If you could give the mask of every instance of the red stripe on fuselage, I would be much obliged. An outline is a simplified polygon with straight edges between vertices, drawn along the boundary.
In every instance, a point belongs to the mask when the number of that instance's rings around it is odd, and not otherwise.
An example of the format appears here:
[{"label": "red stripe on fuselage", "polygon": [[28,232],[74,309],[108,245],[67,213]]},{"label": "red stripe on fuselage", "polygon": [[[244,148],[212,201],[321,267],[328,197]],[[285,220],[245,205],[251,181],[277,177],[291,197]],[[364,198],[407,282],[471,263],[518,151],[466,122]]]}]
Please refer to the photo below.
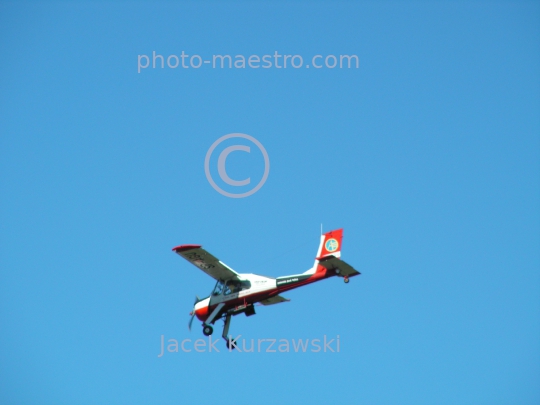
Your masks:
[{"label": "red stripe on fuselage", "polygon": [[215,308],[215,307],[221,303],[225,304],[224,306],[216,318],[219,319],[220,314],[240,306],[257,303],[265,299],[270,298],[278,294],[280,292],[276,289],[272,289],[261,292],[255,293],[242,297],[236,298],[226,301],[222,301],[218,303],[213,304],[204,308],[206,312],[201,312],[201,316],[199,316],[199,311],[196,312],[198,319],[202,321],[206,320]]},{"label": "red stripe on fuselage", "polygon": [[297,288],[303,286],[331,277],[336,275],[335,273],[327,271],[327,269],[320,265],[318,265],[317,271],[312,275],[308,278],[299,282],[278,287],[278,291],[279,293]]},{"label": "red stripe on fuselage", "polygon": [[[335,276],[337,275],[333,272],[329,271],[321,265],[318,265],[317,271],[308,278],[302,281],[280,287],[274,289],[252,294],[242,297],[233,299],[229,301],[221,301],[226,305],[222,308],[221,313],[225,312],[236,307],[242,306],[246,304],[254,304],[261,301],[279,294],[279,293],[290,290],[328,278]],[[196,311],[197,318],[201,321],[205,321],[219,303],[217,303],[208,307],[208,306]],[[219,319],[219,315],[215,319]]]}]

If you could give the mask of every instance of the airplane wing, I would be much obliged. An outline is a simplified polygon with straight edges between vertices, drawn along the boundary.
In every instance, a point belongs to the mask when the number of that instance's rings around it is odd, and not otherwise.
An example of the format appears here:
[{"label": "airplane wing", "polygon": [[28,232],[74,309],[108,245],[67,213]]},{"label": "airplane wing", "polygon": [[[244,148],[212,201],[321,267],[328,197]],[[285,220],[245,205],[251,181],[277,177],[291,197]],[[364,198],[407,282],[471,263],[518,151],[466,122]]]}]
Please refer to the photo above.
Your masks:
[{"label": "airplane wing", "polygon": [[339,275],[346,276],[350,277],[362,274],[356,270],[351,266],[345,262],[332,255],[319,259],[319,264],[329,270],[339,270]]},{"label": "airplane wing", "polygon": [[279,295],[277,295],[259,302],[263,305],[270,305],[277,304],[283,302],[287,302],[291,300],[289,299],[287,299]]},{"label": "airplane wing", "polygon": [[239,274],[212,255],[203,249],[202,249],[200,245],[183,245],[172,248],[172,250],[216,280],[220,280],[224,281],[234,279],[239,279]]}]

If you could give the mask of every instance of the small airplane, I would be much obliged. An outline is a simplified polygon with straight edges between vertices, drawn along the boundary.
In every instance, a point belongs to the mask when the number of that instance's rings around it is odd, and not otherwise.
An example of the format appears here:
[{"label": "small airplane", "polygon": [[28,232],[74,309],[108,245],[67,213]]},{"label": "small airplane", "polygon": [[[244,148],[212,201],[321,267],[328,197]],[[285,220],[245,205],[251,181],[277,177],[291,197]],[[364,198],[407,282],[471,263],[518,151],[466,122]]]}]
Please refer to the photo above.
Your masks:
[{"label": "small airplane", "polygon": [[342,277],[345,283],[350,282],[348,278],[362,274],[340,259],[343,228],[322,234],[320,243],[313,267],[304,273],[273,278],[254,274],[240,274],[203,249],[200,245],[181,245],[173,248],[172,250],[206,273],[217,281],[210,296],[202,299],[196,298],[188,326],[190,330],[195,315],[202,323],[204,336],[210,336],[213,332],[213,324],[221,318],[225,320],[222,336],[226,341],[228,349],[230,345],[228,333],[232,317],[243,313],[247,316],[255,315],[254,304],[271,305],[291,301],[278,294],[286,291],[334,276]]}]

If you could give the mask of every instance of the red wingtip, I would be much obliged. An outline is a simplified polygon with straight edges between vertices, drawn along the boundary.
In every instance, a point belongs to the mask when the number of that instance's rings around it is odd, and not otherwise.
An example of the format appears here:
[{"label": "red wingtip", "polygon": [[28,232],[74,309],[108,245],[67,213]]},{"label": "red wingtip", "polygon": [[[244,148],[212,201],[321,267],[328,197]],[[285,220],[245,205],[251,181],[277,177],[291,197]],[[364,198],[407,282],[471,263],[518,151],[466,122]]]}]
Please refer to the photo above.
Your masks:
[{"label": "red wingtip", "polygon": [[179,252],[192,249],[200,248],[202,246],[200,245],[180,245],[173,248],[172,247],[172,251]]}]

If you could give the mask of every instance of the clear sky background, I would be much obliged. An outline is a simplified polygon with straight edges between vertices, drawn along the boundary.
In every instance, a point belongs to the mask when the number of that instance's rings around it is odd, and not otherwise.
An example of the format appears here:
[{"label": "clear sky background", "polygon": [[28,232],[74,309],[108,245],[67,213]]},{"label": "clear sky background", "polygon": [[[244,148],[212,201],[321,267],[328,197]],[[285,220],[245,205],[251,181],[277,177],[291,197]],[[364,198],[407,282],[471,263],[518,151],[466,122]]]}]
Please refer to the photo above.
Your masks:
[{"label": "clear sky background", "polygon": [[[539,2],[173,2],[55,3],[0,2],[0,325],[0,402],[7,404],[177,404],[181,403],[266,404],[319,403],[378,404],[536,404],[540,402],[540,10]],[[311,339],[340,336],[340,353],[228,353],[220,341],[221,353],[169,353],[158,359],[161,339],[203,338],[199,321],[189,333],[187,325],[195,294],[207,296],[215,282],[170,250],[178,244],[200,244],[237,271],[275,276],[304,272],[313,264],[322,223],[325,231],[344,227],[343,258],[363,273],[346,285],[338,277],[284,294],[291,302],[257,309],[256,317],[235,316],[230,331],[245,338]],[[226,198],[211,188],[204,174],[204,158],[212,142],[234,131],[257,137],[269,153],[271,168],[267,183],[254,195],[241,199]],[[307,64],[313,55],[357,54],[359,69],[211,69],[146,69],[137,74],[137,54],[234,55],[299,54]],[[252,153],[234,152],[226,161],[231,178],[260,180],[263,158],[252,148]]]}]

